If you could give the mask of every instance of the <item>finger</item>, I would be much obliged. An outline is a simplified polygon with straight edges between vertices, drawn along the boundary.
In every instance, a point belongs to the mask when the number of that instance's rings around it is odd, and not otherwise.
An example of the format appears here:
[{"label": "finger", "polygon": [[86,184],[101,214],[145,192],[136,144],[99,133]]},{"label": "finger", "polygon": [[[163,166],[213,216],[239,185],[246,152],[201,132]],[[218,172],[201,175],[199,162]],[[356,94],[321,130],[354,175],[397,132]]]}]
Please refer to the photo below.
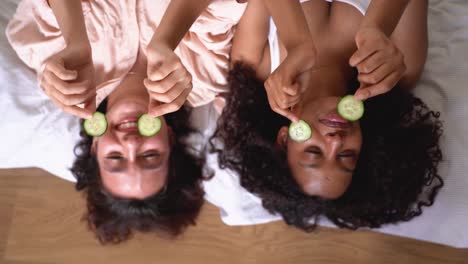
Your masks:
[{"label": "finger", "polygon": [[164,103],[169,103],[173,101],[183,93],[185,89],[190,89],[191,91],[191,85],[189,86],[182,84],[176,84],[175,86],[166,93],[157,93],[149,91],[150,97],[155,100]]},{"label": "finger", "polygon": [[388,76],[382,81],[377,84],[361,89],[357,90],[355,94],[356,99],[361,100],[365,100],[378,95],[385,93],[389,91],[397,84],[401,77],[401,74],[398,72],[394,72]]},{"label": "finger", "polygon": [[95,95],[95,90],[91,89],[88,89],[85,93],[81,94],[67,95],[62,94],[56,87],[52,86],[52,89],[49,89],[49,95],[53,97],[60,101],[63,105],[70,106],[79,104],[83,103],[88,100],[91,96]]},{"label": "finger", "polygon": [[163,116],[163,115],[174,112],[178,110],[182,107],[191,91],[190,89],[187,89],[173,101],[170,103],[158,105],[157,104],[153,99],[150,103],[149,115],[153,117]]},{"label": "finger", "polygon": [[378,51],[373,54],[373,55],[368,57],[356,65],[357,68],[359,73],[362,73],[367,74],[372,72],[389,60],[389,58],[384,52]]},{"label": "finger", "polygon": [[62,80],[66,81],[70,81],[75,80],[78,76],[78,75],[77,71],[69,70],[67,70],[62,62],[52,60],[47,63],[47,64],[45,68],[45,72],[49,71],[56,75],[56,76]]},{"label": "finger", "polygon": [[87,109],[76,106],[65,106],[63,110],[66,112],[81,118],[84,119],[90,119],[95,111],[91,111]]},{"label": "finger", "polygon": [[147,89],[153,92],[162,94],[167,92],[178,83],[180,83],[184,85],[188,85],[192,80],[191,75],[183,68],[179,68],[181,69],[177,69],[169,74],[168,76],[163,79],[159,81],[152,81],[148,79],[144,79],[144,84]]},{"label": "finger", "polygon": [[295,96],[298,95],[300,89],[299,84],[297,82],[290,85],[283,87],[282,91],[286,94],[291,96]]},{"label": "finger", "polygon": [[84,109],[88,111],[89,115],[89,118],[91,118],[93,113],[96,111],[97,107],[96,96],[96,92],[94,92],[92,96],[84,103]]},{"label": "finger", "polygon": [[67,106],[60,102],[60,101],[53,97],[50,97],[51,99],[54,103],[56,105],[65,112],[69,113],[80,118],[85,119],[92,117],[92,113],[89,110],[81,108],[77,106]]},{"label": "finger", "polygon": [[371,73],[367,74],[359,74],[358,76],[358,80],[363,83],[365,83],[371,85],[377,84],[383,80],[393,72],[396,71],[395,66],[389,63],[386,63],[375,70]]},{"label": "finger", "polygon": [[358,50],[350,57],[349,62],[350,66],[354,67],[359,64],[367,58],[377,52],[377,48],[376,46],[368,45],[363,45],[362,47],[358,48]]},{"label": "finger", "polygon": [[276,101],[277,105],[283,109],[286,109],[291,107],[297,103],[300,99],[300,95],[299,94],[295,96],[290,96],[284,93],[280,90],[280,91],[275,90],[277,89],[273,89],[273,94]]},{"label": "finger", "polygon": [[272,110],[278,114],[279,114],[287,118],[293,122],[299,122],[299,118],[293,113],[287,110],[284,110],[279,107],[274,98],[274,96],[272,93],[272,89],[269,87],[267,90],[267,95],[268,101]]},{"label": "finger", "polygon": [[43,76],[43,78],[61,92],[62,94],[67,95],[76,94],[80,94],[84,93],[87,89],[88,88],[85,84],[84,82],[73,83],[69,83],[64,81],[58,77],[52,72],[48,71],[46,71]]},{"label": "finger", "polygon": [[163,80],[164,79],[174,71],[178,68],[184,68],[180,61],[176,59],[172,60],[174,61],[167,61],[163,63],[155,64],[157,65],[149,64],[148,67],[147,74],[149,80],[154,82]]}]

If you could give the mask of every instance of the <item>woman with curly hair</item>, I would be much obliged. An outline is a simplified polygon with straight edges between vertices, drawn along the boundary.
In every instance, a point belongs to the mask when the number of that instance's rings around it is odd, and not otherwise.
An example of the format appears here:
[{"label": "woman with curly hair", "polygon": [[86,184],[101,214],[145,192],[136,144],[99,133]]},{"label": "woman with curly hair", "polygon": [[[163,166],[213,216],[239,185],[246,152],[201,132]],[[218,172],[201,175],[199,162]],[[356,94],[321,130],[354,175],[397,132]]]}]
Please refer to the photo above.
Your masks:
[{"label": "woman with curly hair", "polygon": [[[232,65],[228,78],[230,93],[226,95],[227,101],[212,140],[221,168],[231,169],[239,174],[241,186],[260,197],[263,206],[271,213],[280,214],[286,223],[307,231],[313,230],[320,218],[327,218],[337,226],[352,229],[363,227],[377,228],[385,224],[411,220],[422,213],[422,206],[431,206],[443,182],[437,172],[437,167],[442,158],[439,142],[442,130],[439,114],[430,110],[422,101],[411,93],[422,71],[427,51],[427,0],[405,1],[305,1],[302,5],[315,46],[303,54],[311,66],[309,71],[297,71],[298,64],[304,67],[305,59],[287,60],[288,50],[277,38],[288,34],[288,27],[278,25],[278,33],[269,18],[270,14],[261,1],[251,0],[237,30],[231,55]],[[365,114],[358,122],[347,122],[336,113],[337,102],[347,93],[364,100]],[[288,124],[299,119],[305,120],[312,129],[312,137],[304,142],[295,142],[288,137]]]},{"label": "woman with curly hair", "polygon": [[[141,0],[137,1],[23,0],[19,5],[14,18],[10,21],[7,31],[8,39],[20,58],[37,72],[40,86],[46,95],[62,110],[84,119],[89,118],[96,109],[106,114],[108,128],[104,135],[93,138],[81,130],[81,139],[75,148],[76,159],[71,170],[76,178],[76,189],[83,192],[87,202],[87,211],[84,218],[101,243],[119,243],[131,237],[134,231],[155,232],[172,236],[178,235],[187,227],[194,224],[203,202],[203,191],[201,187],[203,159],[194,154],[186,140],[189,133],[193,131],[189,123],[190,108],[210,103],[222,89],[227,63],[228,47],[222,44],[231,40],[233,27],[242,14],[243,8],[234,8],[236,12],[213,17],[210,12],[229,10],[230,6],[240,6],[235,0],[229,5],[222,1],[216,1],[207,9],[209,1],[188,1],[183,0],[165,1]],[[136,120],[144,113],[162,118],[162,129],[153,137],[144,137],[138,133]],[[203,57],[206,64],[199,67],[198,57]],[[183,13],[173,12],[181,6],[185,7]],[[212,32],[211,26],[218,26],[218,32]],[[207,71],[205,75],[198,75],[196,71]],[[194,21],[194,31],[187,32]],[[174,19],[180,24],[173,28]],[[196,21],[201,12],[202,19]]]}]

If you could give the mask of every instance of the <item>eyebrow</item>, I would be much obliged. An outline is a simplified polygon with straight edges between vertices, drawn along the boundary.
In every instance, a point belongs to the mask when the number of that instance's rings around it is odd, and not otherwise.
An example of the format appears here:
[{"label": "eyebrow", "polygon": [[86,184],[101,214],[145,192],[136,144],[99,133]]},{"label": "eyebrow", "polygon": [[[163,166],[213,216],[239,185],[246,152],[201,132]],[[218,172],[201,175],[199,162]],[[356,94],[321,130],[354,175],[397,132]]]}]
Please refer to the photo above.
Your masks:
[{"label": "eyebrow", "polygon": [[[299,164],[301,167],[308,168],[312,168],[317,169],[319,166],[315,164],[306,164],[299,162]],[[340,170],[344,172],[353,174],[354,172],[354,170],[349,169],[343,166],[339,166]]]},{"label": "eyebrow", "polygon": [[[109,172],[112,173],[120,173],[124,171],[124,166],[114,167],[110,167],[104,166],[104,169]],[[162,167],[162,163],[160,163],[155,165],[153,164],[150,165],[146,164],[142,166],[143,170],[158,170]]]}]

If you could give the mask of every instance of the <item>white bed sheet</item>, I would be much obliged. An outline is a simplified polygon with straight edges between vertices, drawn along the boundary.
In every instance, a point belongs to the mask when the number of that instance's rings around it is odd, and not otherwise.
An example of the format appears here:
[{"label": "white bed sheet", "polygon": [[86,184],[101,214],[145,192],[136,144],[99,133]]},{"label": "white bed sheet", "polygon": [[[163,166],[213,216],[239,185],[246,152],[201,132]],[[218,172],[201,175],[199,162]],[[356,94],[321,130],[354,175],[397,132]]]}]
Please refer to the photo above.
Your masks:
[{"label": "white bed sheet", "polygon": [[[440,165],[440,172],[446,183],[433,206],[425,210],[422,216],[407,223],[383,227],[377,231],[445,244],[457,247],[468,247],[468,178],[465,174],[468,170],[468,140],[465,136],[468,132],[468,88],[468,0],[431,0],[430,5],[429,21],[430,35],[429,58],[421,81],[416,90],[416,94],[422,98],[431,108],[441,111],[445,129],[442,143],[445,161]],[[37,86],[34,74],[22,64],[7,42],[4,33],[0,35],[0,79],[2,84],[0,90],[0,168],[38,167],[66,180],[75,181],[69,170],[73,161],[73,148],[78,139],[79,124],[78,119],[62,112],[49,101]],[[278,216],[271,215],[263,209],[259,199],[246,191],[240,186],[238,177],[235,173],[217,168],[216,156],[210,155],[207,164],[215,170],[215,177],[204,184],[207,200],[220,207],[222,221],[230,225],[243,225],[264,223],[279,220]],[[212,131],[216,115],[210,105],[197,110],[194,119],[199,126],[204,129],[205,138],[194,138],[200,146]],[[3,0],[0,6],[0,30],[4,32],[8,20],[13,14],[19,0]],[[324,221],[322,225],[331,225]]]},{"label": "white bed sheet", "polygon": [[73,147],[78,139],[79,123],[78,119],[70,115],[64,113],[51,102],[38,87],[35,74],[22,63],[8,43],[4,32],[8,21],[13,15],[20,0],[3,0],[0,4],[0,58],[0,79],[1,83],[0,94],[0,168],[39,167],[59,177],[71,181],[75,181],[69,170],[73,161]]}]

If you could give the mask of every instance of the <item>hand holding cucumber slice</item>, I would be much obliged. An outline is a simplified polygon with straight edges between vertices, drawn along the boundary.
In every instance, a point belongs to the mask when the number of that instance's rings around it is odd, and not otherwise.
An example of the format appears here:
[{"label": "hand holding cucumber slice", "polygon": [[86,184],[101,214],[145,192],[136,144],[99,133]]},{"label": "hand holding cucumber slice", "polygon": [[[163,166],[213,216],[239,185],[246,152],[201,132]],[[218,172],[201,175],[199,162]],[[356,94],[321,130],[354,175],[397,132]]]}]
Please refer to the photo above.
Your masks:
[{"label": "hand holding cucumber slice", "polygon": [[356,121],[360,119],[363,115],[364,113],[364,105],[362,101],[358,100],[352,95],[348,95],[344,97],[343,97],[338,104],[337,109],[338,114],[345,119],[349,121]]},{"label": "hand holding cucumber slice", "polygon": [[144,136],[149,137],[153,136],[159,132],[162,126],[162,122],[160,118],[156,117],[157,118],[154,118],[147,114],[143,114],[138,120],[138,129],[140,134]]},{"label": "hand holding cucumber slice", "polygon": [[289,135],[291,139],[297,142],[302,142],[307,140],[311,137],[312,133],[312,131],[310,127],[305,121],[301,120],[300,121],[296,123],[292,123],[289,127]]},{"label": "hand holding cucumber slice", "polygon": [[85,131],[89,136],[96,137],[102,136],[106,131],[107,129],[107,122],[106,118],[104,114],[100,112],[95,112],[91,118],[84,121],[83,126]]}]

